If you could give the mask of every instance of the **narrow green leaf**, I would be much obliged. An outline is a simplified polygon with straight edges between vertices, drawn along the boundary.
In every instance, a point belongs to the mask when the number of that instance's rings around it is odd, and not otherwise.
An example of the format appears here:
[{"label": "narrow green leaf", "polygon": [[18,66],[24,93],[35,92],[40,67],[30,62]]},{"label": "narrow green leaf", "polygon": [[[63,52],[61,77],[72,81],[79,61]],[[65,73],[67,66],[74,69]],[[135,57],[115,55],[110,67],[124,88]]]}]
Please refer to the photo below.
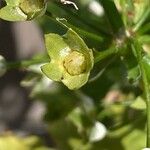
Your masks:
[{"label": "narrow green leaf", "polygon": [[131,108],[141,110],[145,110],[146,108],[146,104],[142,97],[138,96],[140,97],[137,97],[135,101],[130,105]]},{"label": "narrow green leaf", "polygon": [[120,30],[124,28],[124,25],[120,14],[119,13],[119,12],[116,7],[113,1],[111,0],[99,0],[104,9],[106,15],[108,19],[112,29],[115,34],[120,32]]},{"label": "narrow green leaf", "polygon": [[134,27],[134,29],[133,27],[134,32],[140,29],[140,28],[144,23],[150,15],[150,8],[147,8],[145,12],[144,12],[142,16]]},{"label": "narrow green leaf", "polygon": [[55,19],[62,25],[66,28],[71,28],[78,33],[82,35],[87,37],[87,38],[95,40],[101,42],[103,42],[104,38],[100,35],[98,35],[94,33],[84,30],[73,25],[67,22],[67,20],[63,18],[64,19],[59,18]]}]

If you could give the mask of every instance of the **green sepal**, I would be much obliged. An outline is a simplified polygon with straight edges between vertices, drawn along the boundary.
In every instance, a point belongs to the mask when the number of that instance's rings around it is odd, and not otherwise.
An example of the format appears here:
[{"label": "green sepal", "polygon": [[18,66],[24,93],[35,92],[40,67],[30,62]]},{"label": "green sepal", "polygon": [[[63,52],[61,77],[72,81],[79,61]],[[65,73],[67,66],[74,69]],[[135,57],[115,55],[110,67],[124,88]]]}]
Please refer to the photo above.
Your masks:
[{"label": "green sepal", "polygon": [[90,73],[89,72],[84,74],[73,76],[72,76],[67,73],[64,74],[64,79],[61,81],[70,89],[71,89],[75,90],[81,88],[88,80]]},{"label": "green sepal", "polygon": [[8,5],[6,6],[1,9],[0,10],[0,18],[8,21],[25,21],[27,18],[27,16],[22,12],[20,8],[16,6],[17,7],[10,6]]},{"label": "green sepal", "polygon": [[45,37],[45,42],[48,54],[51,59],[57,59],[57,61],[59,60],[63,60],[64,58],[71,50],[69,47],[64,41],[62,37],[56,34],[50,33],[52,34],[46,34]]},{"label": "green sepal", "polygon": [[14,6],[18,6],[20,2],[20,0],[5,0],[8,6],[9,5]]},{"label": "green sepal", "polygon": [[45,1],[46,0],[20,0],[19,6],[22,11],[28,16],[27,19],[30,20],[35,18],[39,16],[44,14],[46,10],[47,4]]},{"label": "green sepal", "polygon": [[7,4],[6,6],[0,9],[0,18],[4,20],[11,21],[21,21],[30,20],[35,18],[39,16],[44,14],[46,10],[47,3],[43,0],[37,0],[39,1],[35,0],[34,1],[32,0],[6,0],[6,4]]},{"label": "green sepal", "polygon": [[[77,50],[85,55],[87,60],[89,60],[93,59],[95,59],[91,57],[93,57],[93,53],[91,49],[90,50],[82,39],[76,32],[71,29],[67,30],[69,31],[64,35],[64,40],[69,46],[72,50]],[[95,62],[89,61],[87,63],[88,70],[89,69],[91,69],[93,67],[94,63]]]},{"label": "green sepal", "polygon": [[41,67],[42,72],[49,78],[55,81],[61,81],[61,80],[63,76],[63,69],[59,64],[51,62],[51,63],[46,64]]}]

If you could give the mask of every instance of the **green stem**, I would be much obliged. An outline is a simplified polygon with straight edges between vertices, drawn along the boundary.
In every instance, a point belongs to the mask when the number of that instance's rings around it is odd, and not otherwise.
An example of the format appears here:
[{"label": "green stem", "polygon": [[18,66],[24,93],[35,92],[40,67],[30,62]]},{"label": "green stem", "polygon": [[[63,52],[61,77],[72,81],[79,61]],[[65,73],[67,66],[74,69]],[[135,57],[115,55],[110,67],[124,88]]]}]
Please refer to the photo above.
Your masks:
[{"label": "green stem", "polygon": [[89,22],[89,18],[88,20],[87,18],[82,16],[81,14],[80,16],[80,11],[79,13],[80,9],[77,13],[76,13],[72,11],[70,10],[72,9],[66,9],[68,8],[64,7],[58,3],[56,3],[57,7],[59,7],[59,9],[62,9],[67,12],[70,16],[76,20],[77,20],[83,24],[83,25],[88,27],[89,29],[97,32],[105,36],[110,36],[111,34],[107,31],[109,30],[104,29],[102,26],[102,24],[98,27],[90,21]]},{"label": "green stem", "polygon": [[[49,58],[45,57],[46,58],[40,57],[42,58],[35,59],[27,60],[12,62],[7,62],[6,64],[7,70],[19,68],[25,68],[31,65],[34,65],[44,63],[49,62]],[[114,48],[111,48],[102,52],[97,52],[95,58],[95,63],[97,63],[102,60],[108,58],[110,56],[114,55],[118,53],[118,50],[117,49],[113,47]]]},{"label": "green stem", "polygon": [[113,55],[116,55],[118,53],[118,49],[117,49],[113,47],[114,48],[111,48],[107,50],[100,52],[99,52],[96,54],[94,63],[97,63],[102,60]]},{"label": "green stem", "polygon": [[12,62],[7,62],[6,64],[7,70],[19,68],[25,68],[31,65],[34,65],[48,62],[49,60],[50,59],[46,59],[40,58],[42,59],[35,59],[27,60]]},{"label": "green stem", "polygon": [[135,52],[136,50],[137,58],[140,68],[142,77],[143,87],[144,85],[144,91],[146,99],[147,109],[147,148],[150,148],[150,92],[149,85],[146,72],[144,66],[142,59],[142,49],[138,42],[135,42],[133,46],[132,44],[132,48]]},{"label": "green stem", "polygon": [[[90,39],[91,39],[95,40],[99,42],[103,42],[103,38],[95,34],[84,30],[80,28],[76,27],[73,25],[67,22],[68,21],[62,22],[57,20],[48,12],[46,12],[45,15],[54,22],[59,23],[59,25],[60,25],[64,28],[65,27],[66,28],[70,27],[71,28],[77,32],[78,33]],[[66,27],[67,25],[68,27]]]}]

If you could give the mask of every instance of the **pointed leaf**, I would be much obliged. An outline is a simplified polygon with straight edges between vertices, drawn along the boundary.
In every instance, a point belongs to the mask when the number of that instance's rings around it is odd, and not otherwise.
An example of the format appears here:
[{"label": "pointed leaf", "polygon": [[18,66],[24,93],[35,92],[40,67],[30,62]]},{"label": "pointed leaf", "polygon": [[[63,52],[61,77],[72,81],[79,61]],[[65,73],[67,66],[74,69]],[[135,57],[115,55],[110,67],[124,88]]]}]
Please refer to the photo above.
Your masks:
[{"label": "pointed leaf", "polygon": [[136,100],[129,106],[132,108],[140,110],[145,110],[146,108],[146,104],[144,100],[143,101],[142,97],[137,97]]}]

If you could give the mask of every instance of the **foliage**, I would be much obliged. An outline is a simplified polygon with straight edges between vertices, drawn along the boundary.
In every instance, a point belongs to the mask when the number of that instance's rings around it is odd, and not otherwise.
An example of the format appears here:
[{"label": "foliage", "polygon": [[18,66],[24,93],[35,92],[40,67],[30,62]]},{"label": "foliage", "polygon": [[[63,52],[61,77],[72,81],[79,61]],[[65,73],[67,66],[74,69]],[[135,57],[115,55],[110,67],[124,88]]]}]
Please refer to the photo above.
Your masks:
[{"label": "foliage", "polygon": [[20,138],[16,136],[11,134],[12,133],[8,133],[0,137],[0,149],[3,150],[13,150],[17,149],[20,150],[18,149],[25,150],[33,150],[31,149],[38,150],[47,150],[49,149],[43,146],[39,146],[41,145],[40,141],[37,137],[33,136],[30,136],[26,138]]},{"label": "foliage", "polygon": [[[34,57],[30,60],[23,61],[19,64],[14,62],[6,62],[6,68],[24,67],[29,71],[26,77],[20,84],[27,88],[32,87],[30,95],[31,99],[40,100],[45,104],[47,110],[43,119],[47,123],[49,132],[56,144],[53,149],[66,150],[139,150],[146,147],[150,147],[150,91],[149,87],[150,79],[150,9],[150,0],[144,0],[82,0],[75,2],[80,10],[75,10],[73,3],[67,1],[70,5],[66,6],[55,0],[46,3],[45,1],[37,1],[38,6],[34,0],[32,5],[27,5],[32,1],[28,0],[23,9],[21,8],[19,0],[13,1],[6,0],[7,5],[0,10],[0,18],[12,21],[25,20],[36,18],[36,23],[37,22],[46,35],[45,38],[45,43],[48,55],[45,52],[43,55]],[[92,8],[94,2],[98,8],[103,10],[103,13],[99,14]],[[18,14],[18,9],[24,10]],[[58,82],[53,81],[62,81],[64,85]],[[44,16],[35,18],[41,14]],[[11,10],[13,16],[9,15]]]}]

